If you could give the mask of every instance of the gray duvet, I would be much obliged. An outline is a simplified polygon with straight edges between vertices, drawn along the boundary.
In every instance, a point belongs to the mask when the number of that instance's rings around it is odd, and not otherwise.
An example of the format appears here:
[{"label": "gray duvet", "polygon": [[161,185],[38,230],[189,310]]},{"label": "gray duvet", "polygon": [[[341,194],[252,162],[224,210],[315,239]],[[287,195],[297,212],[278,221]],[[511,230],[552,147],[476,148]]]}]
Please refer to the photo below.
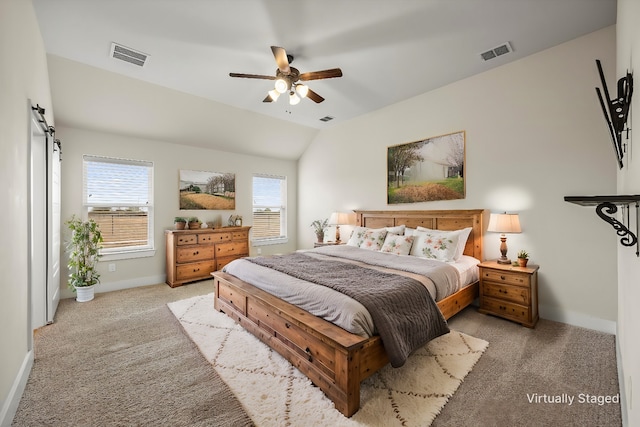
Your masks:
[{"label": "gray duvet", "polygon": [[299,279],[327,287],[351,297],[362,304],[370,314],[381,338],[392,366],[399,367],[403,365],[409,355],[432,339],[449,332],[446,322],[431,295],[422,283],[412,278],[355,264],[338,261],[331,257],[316,257],[301,253],[294,253],[280,256],[249,258],[248,261],[280,272]]}]

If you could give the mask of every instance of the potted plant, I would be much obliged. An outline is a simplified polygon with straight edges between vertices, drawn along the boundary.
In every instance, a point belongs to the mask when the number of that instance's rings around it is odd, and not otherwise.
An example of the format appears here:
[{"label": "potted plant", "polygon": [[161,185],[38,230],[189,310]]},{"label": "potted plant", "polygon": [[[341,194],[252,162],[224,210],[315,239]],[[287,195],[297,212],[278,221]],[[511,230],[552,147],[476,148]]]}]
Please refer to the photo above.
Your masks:
[{"label": "potted plant", "polygon": [[313,228],[317,238],[317,241],[320,243],[324,241],[324,233],[328,225],[328,219],[323,219],[325,220],[316,220],[311,223],[311,227]]},{"label": "potted plant", "polygon": [[528,262],[529,256],[528,252],[524,250],[520,250],[517,254],[518,261],[518,265],[521,267],[526,267]]},{"label": "potted plant", "polygon": [[201,227],[201,223],[197,217],[189,217],[188,220],[188,228],[191,229],[198,229]]},{"label": "potted plant", "polygon": [[186,225],[187,221],[184,217],[175,217],[174,219],[174,223],[175,229],[180,230],[184,230]]},{"label": "potted plant", "polygon": [[67,243],[67,248],[69,255],[68,267],[70,271],[68,285],[70,289],[77,293],[76,300],[80,302],[91,301],[94,297],[94,286],[100,282],[100,276],[97,271],[97,263],[101,255],[99,252],[102,246],[103,238],[98,224],[92,219],[83,221],[73,216],[66,224],[71,231],[71,240]]}]

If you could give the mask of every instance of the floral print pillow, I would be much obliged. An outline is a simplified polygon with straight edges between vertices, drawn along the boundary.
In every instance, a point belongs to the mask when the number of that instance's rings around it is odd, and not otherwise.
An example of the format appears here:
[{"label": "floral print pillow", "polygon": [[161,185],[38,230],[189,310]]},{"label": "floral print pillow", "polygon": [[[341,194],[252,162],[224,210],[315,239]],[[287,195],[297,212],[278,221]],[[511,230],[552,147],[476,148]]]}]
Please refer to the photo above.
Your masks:
[{"label": "floral print pillow", "polygon": [[471,227],[463,228],[465,229],[451,231],[435,230],[430,229],[419,226],[417,228],[417,232],[429,232],[440,233],[445,236],[445,238],[452,241],[456,243],[457,248],[453,257],[453,260],[458,261],[463,255],[468,238],[472,229]]},{"label": "floral print pillow", "polygon": [[383,245],[380,251],[383,252],[390,253],[398,255],[409,255],[414,240],[413,236],[408,236],[392,234],[388,233],[386,237]]},{"label": "floral print pillow", "polygon": [[428,231],[416,231],[414,234],[414,243],[411,251],[411,255],[426,258],[435,259],[446,262],[451,262],[455,260],[455,256],[457,251],[458,239],[457,235],[450,233],[433,230]]},{"label": "floral print pillow", "polygon": [[356,227],[353,232],[347,244],[347,245],[359,247],[365,249],[379,251],[383,245],[387,234],[387,230],[383,228],[381,229],[372,229],[364,227]]}]

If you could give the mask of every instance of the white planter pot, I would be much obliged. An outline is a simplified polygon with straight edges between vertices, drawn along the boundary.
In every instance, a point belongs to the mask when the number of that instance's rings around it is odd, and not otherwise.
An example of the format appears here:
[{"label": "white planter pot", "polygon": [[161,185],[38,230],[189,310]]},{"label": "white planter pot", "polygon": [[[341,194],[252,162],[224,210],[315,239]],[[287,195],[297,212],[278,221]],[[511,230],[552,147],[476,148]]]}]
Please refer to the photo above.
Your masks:
[{"label": "white planter pot", "polygon": [[92,286],[82,287],[76,287],[76,295],[77,293],[76,301],[81,302],[85,302],[90,301],[94,299],[94,289],[95,285],[90,285]]}]

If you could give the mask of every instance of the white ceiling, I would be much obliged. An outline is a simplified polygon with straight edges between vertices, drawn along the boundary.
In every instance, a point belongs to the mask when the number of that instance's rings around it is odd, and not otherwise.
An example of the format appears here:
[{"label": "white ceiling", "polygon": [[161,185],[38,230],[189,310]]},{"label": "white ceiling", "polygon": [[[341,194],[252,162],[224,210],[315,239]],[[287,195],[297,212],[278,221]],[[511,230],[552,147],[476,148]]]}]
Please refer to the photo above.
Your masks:
[{"label": "white ceiling", "polygon": [[[616,0],[261,0],[33,0],[47,53],[122,75],[314,129],[321,129],[504,64],[613,24],[616,20]],[[230,78],[229,72],[274,75],[276,68],[270,45],[282,46],[295,57],[293,66],[304,72],[340,67],[344,77],[308,82],[309,87],[326,99],[321,105],[306,99],[296,106],[290,106],[284,96],[274,103],[261,102],[274,83],[269,80]],[[147,64],[142,68],[110,58],[109,53],[113,41],[150,55]],[[506,42],[511,44],[514,52],[485,62],[479,54]],[[67,112],[55,105],[56,122],[72,121]],[[318,119],[329,115],[336,119],[326,123]],[[118,133],[117,122],[110,127]]]}]

